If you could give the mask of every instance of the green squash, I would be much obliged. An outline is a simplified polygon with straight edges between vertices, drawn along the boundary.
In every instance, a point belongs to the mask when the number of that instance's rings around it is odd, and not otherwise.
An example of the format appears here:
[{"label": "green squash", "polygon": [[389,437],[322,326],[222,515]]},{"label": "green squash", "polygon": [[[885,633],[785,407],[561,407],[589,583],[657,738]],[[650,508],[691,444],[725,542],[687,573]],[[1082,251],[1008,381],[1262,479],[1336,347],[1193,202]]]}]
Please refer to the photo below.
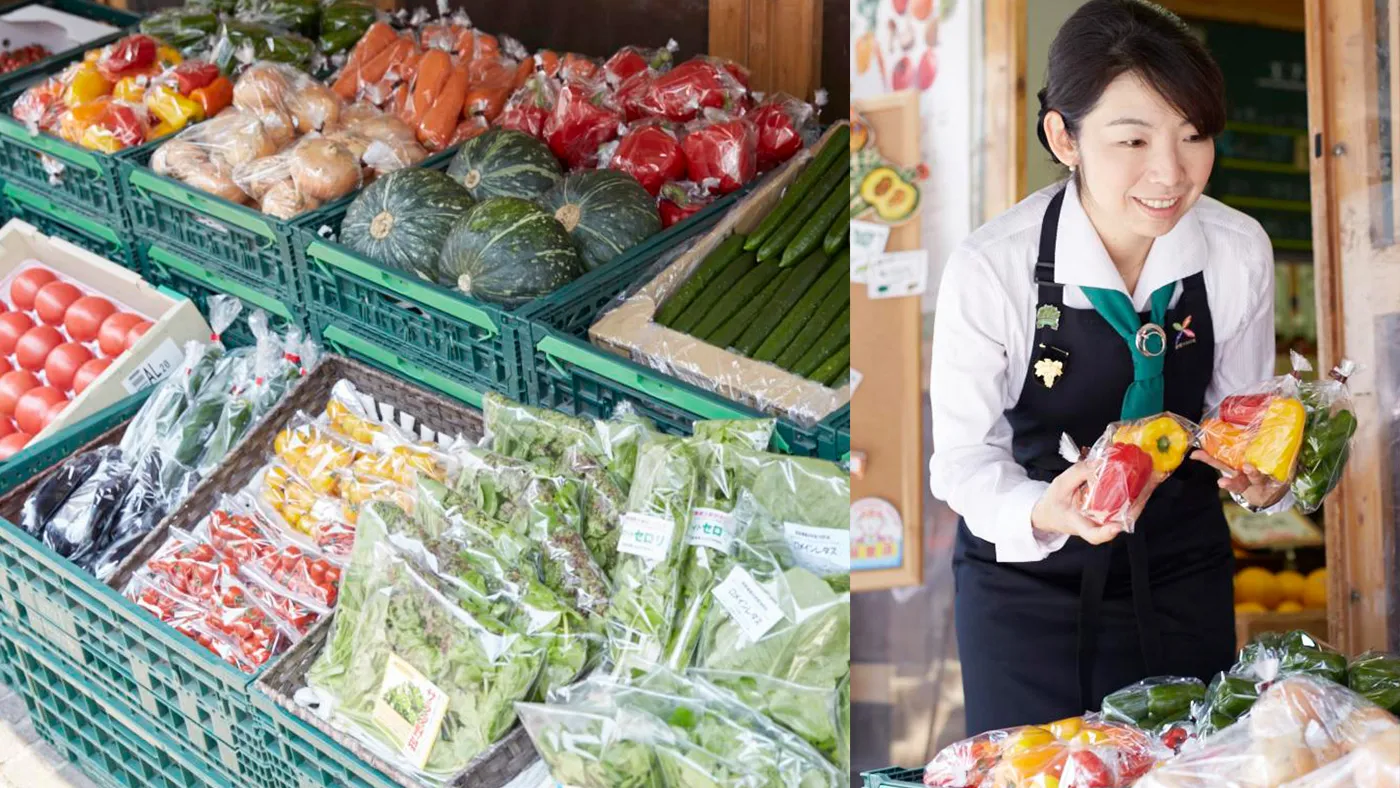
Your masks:
[{"label": "green squash", "polygon": [[543,203],[555,216],[569,233],[581,252],[585,264],[591,271],[663,229],[655,200],[633,176],[613,170],[589,170],[570,174],[556,187],[544,196]]},{"label": "green squash", "polygon": [[515,197],[532,201],[556,186],[563,178],[562,166],[546,144],[525,133],[512,130],[493,128],[463,144],[449,166],[447,173],[464,186],[475,200],[482,200],[494,197]]},{"label": "green squash", "polygon": [[465,188],[442,172],[424,169],[401,169],[381,177],[364,190],[349,206],[341,227],[340,242],[349,248],[393,268],[414,273],[429,279],[437,279],[435,267],[440,252],[453,226],[474,203]]},{"label": "green squash", "polygon": [[538,205],[518,198],[500,197],[476,203],[453,227],[438,259],[438,282],[445,286],[455,287],[472,297],[511,308],[550,293],[582,275],[585,269],[568,234],[556,219]]}]

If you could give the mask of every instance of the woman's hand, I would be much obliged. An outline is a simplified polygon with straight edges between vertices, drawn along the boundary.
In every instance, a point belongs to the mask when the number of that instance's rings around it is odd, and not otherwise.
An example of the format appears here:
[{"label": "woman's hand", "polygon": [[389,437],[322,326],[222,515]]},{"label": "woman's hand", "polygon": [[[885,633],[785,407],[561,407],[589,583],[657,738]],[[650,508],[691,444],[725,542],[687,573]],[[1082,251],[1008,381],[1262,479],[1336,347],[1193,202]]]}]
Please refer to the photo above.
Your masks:
[{"label": "woman's hand", "polygon": [[[1092,477],[1093,469],[1089,463],[1079,461],[1055,478],[1033,508],[1031,515],[1032,527],[1043,531],[1076,536],[1094,545],[1108,542],[1123,531],[1120,525],[1100,525],[1084,516],[1079,508],[1088,483]],[[1147,497],[1142,495],[1143,501],[1134,508],[1131,516],[1136,517]]]},{"label": "woman's hand", "polygon": [[1220,462],[1203,450],[1197,450],[1192,453],[1191,458],[1216,468],[1222,475],[1218,485],[1223,489],[1242,498],[1256,509],[1265,509],[1279,502],[1288,490],[1288,485],[1260,471],[1251,464],[1246,463],[1239,472]]}]

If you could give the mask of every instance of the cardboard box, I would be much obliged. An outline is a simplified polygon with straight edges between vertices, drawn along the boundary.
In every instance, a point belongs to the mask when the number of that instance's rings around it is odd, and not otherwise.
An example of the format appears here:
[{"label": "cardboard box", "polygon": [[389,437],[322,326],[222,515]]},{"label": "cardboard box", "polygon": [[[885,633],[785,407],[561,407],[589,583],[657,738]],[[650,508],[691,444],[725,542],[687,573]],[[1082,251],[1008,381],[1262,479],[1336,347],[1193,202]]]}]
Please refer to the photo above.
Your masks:
[{"label": "cardboard box", "polygon": [[792,182],[838,126],[833,126],[816,145],[803,151],[766,178],[765,182],[742,200],[694,246],[619,307],[605,314],[590,329],[590,338],[594,345],[733,400],[806,426],[813,425],[851,400],[850,384],[834,390],[767,363],[756,361],[653,322],[654,315],[670,294],[675,292],[713,249],[734,232],[751,232],[780,200],[785,187]]},{"label": "cardboard box", "polygon": [[[131,395],[156,384],[180,364],[187,341],[208,341],[212,331],[192,301],[146,283],[139,275],[70,242],[45,235],[28,223],[12,219],[0,229],[0,281],[30,260],[38,260],[61,277],[99,293],[133,311],[147,315],[154,325],[128,350],[122,354],[32,440],[32,444]],[[0,296],[9,305],[9,292],[3,292]]]}]

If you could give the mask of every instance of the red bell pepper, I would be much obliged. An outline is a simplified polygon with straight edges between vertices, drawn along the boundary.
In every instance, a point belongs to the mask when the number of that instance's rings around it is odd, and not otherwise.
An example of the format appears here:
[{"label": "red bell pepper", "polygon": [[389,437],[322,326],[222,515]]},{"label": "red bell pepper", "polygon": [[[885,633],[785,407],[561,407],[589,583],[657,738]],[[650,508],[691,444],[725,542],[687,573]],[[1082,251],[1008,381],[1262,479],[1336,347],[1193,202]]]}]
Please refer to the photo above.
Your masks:
[{"label": "red bell pepper", "polygon": [[658,208],[663,228],[668,228],[698,213],[713,200],[706,195],[694,193],[678,183],[670,183],[662,187],[658,204]]},{"label": "red bell pepper", "polygon": [[189,97],[194,90],[206,87],[214,82],[221,75],[218,67],[211,63],[199,61],[185,61],[173,69],[172,73],[177,83],[177,89],[180,94]]},{"label": "red bell pepper", "polygon": [[1269,394],[1253,394],[1251,395],[1236,395],[1225,398],[1220,405],[1220,419],[1228,423],[1243,426],[1251,426],[1261,422],[1273,396]]},{"label": "red bell pepper", "polygon": [[801,150],[805,144],[804,133],[816,137],[814,120],[815,110],[811,105],[790,96],[780,93],[769,97],[758,107],[745,115],[758,128],[758,171],[766,172],[785,162]]},{"label": "red bell pepper", "polygon": [[757,160],[758,133],[752,122],[742,117],[711,123],[688,133],[682,141],[682,149],[685,155],[689,179],[700,184],[713,193],[725,194],[738,190],[755,177],[758,169]]},{"label": "red bell pepper", "polygon": [[556,156],[564,162],[570,170],[597,166],[598,150],[603,144],[617,138],[623,118],[608,102],[604,93],[577,82],[571,82],[561,88],[554,110],[543,128],[544,139]]},{"label": "red bell pepper", "polygon": [[686,160],[680,144],[672,134],[658,124],[652,123],[632,128],[622,137],[607,167],[632,175],[652,195],[658,195],[665,184],[685,177],[687,171]]},{"label": "red bell pepper", "polygon": [[1084,508],[1086,515],[1102,525],[1118,519],[1131,507],[1146,486],[1153,472],[1152,458],[1138,446],[1127,443],[1113,443],[1105,454],[1102,464],[1090,485],[1089,496]]},{"label": "red bell pepper", "polygon": [[159,45],[155,39],[149,36],[138,34],[121,39],[113,44],[98,58],[97,68],[109,81],[114,82],[122,77],[144,71],[156,63]]},{"label": "red bell pepper", "polygon": [[668,67],[672,61],[674,55],[669,47],[649,50],[631,46],[621,48],[603,65],[604,76],[614,89],[633,76],[643,72],[650,68],[660,71]]},{"label": "red bell pepper", "polygon": [[[744,85],[725,63],[699,56],[679,65],[667,72],[650,78],[644,84],[623,86],[620,90],[633,105],[626,107],[629,117],[645,115],[664,118],[673,122],[687,122],[696,118],[705,108],[734,109],[746,92]],[[634,75],[633,81],[642,75]]]},{"label": "red bell pepper", "polygon": [[109,107],[98,124],[111,132],[113,136],[124,148],[138,146],[145,142],[147,127],[145,122],[146,112],[144,107],[114,102]]}]

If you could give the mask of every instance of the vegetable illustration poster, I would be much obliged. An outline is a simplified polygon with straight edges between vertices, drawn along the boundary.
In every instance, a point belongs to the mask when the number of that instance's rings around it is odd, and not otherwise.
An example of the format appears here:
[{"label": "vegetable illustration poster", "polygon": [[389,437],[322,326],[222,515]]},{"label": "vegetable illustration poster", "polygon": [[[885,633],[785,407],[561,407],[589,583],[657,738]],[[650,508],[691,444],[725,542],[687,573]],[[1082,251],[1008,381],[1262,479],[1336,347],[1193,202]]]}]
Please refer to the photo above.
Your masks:
[{"label": "vegetable illustration poster", "polygon": [[974,23],[980,11],[978,0],[852,0],[850,77],[853,100],[904,90],[919,94],[922,135],[921,154],[930,176],[922,182],[920,218],[923,243],[928,250],[931,268],[923,303],[924,312],[933,310],[941,267],[954,247],[973,227],[972,182],[975,152],[971,133],[977,122],[975,95],[975,53],[980,26]]}]

